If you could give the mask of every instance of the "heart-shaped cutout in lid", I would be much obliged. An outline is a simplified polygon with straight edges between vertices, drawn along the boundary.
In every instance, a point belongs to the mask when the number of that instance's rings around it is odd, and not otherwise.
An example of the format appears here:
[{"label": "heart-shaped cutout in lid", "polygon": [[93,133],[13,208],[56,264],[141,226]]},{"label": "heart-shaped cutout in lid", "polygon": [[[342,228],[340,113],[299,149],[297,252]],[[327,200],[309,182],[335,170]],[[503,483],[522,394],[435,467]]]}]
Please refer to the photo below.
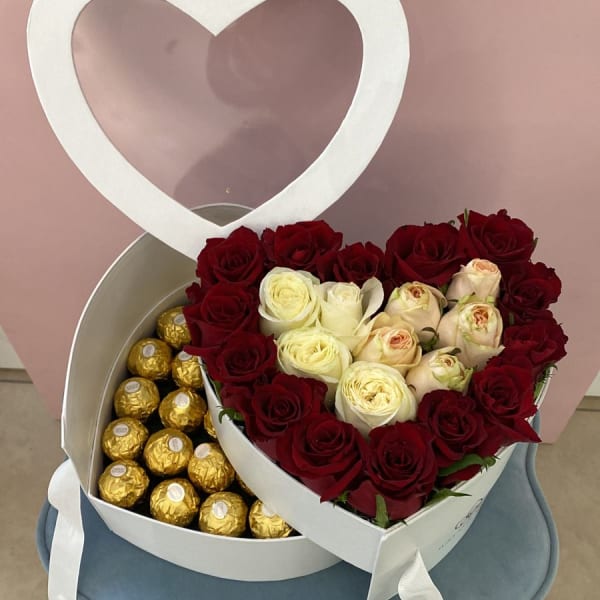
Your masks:
[{"label": "heart-shaped cutout in lid", "polygon": [[[195,259],[206,238],[226,235],[241,224],[259,230],[285,223],[315,218],[340,198],[367,166],[383,140],[397,110],[407,73],[409,52],[406,21],[399,0],[378,0],[376,8],[363,0],[338,0],[356,19],[363,41],[363,58],[360,76],[352,103],[338,130],[318,158],[298,177],[273,197],[246,215],[227,225],[220,226],[192,213],[158,188],[131,165],[116,148],[103,131],[85,100],[74,65],[71,40],[78,17],[91,0],[34,0],[28,26],[28,45],[32,74],[43,108],[59,140],[73,161],[87,178],[103,195],[132,220],[159,239],[188,257]],[[215,35],[265,0],[166,0]]]}]

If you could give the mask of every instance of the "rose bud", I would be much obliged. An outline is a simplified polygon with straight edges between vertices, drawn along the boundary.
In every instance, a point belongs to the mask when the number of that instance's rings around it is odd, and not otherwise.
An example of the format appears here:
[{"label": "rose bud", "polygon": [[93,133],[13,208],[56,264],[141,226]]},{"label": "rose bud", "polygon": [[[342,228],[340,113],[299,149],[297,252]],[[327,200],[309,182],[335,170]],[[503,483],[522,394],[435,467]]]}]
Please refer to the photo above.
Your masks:
[{"label": "rose bud", "polygon": [[309,377],[325,382],[328,387],[326,402],[332,404],[336,387],[340,378],[352,361],[352,356],[347,346],[342,342],[332,335],[321,329],[312,327],[289,330],[282,334],[276,342],[278,350],[277,357],[279,369],[285,373],[302,377]]},{"label": "rose bud", "polygon": [[351,351],[368,334],[370,327],[367,323],[368,319],[379,309],[384,299],[383,286],[379,280],[373,278],[365,282],[361,288],[352,283],[343,283],[327,282],[320,285],[319,289],[321,310],[320,321],[321,326],[346,344]]},{"label": "rose bud", "polygon": [[398,371],[386,365],[371,362],[357,361],[345,370],[339,382],[335,399],[335,411],[339,419],[353,425],[366,437],[371,429],[383,425],[416,419],[417,403],[415,397]]},{"label": "rose bud", "polygon": [[447,304],[445,297],[439,290],[431,286],[418,282],[406,283],[392,291],[387,304],[384,310],[388,315],[400,317],[414,328],[420,341],[425,343],[431,340],[433,333],[429,331],[424,331],[427,327],[436,330],[442,314],[442,310]]},{"label": "rose bud", "polygon": [[468,386],[473,372],[472,368],[466,368],[452,352],[456,348],[446,347],[425,354],[417,366],[412,368],[406,376],[406,383],[413,388],[413,393],[419,403],[424,395],[435,390],[451,390],[464,393]]},{"label": "rose bud", "polygon": [[261,281],[259,291],[260,304],[258,310],[260,317],[260,330],[265,335],[273,335],[277,337],[287,330],[313,325],[318,317],[320,308],[317,290],[320,281],[308,272],[298,271],[283,267],[274,267]]},{"label": "rose bud", "polygon": [[356,348],[354,353],[356,360],[380,363],[387,365],[397,370],[401,375],[405,375],[410,369],[418,364],[421,358],[422,350],[417,335],[412,326],[408,324],[398,317],[392,317],[385,313],[381,313],[370,322],[371,330],[367,338],[362,341]]},{"label": "rose bud", "polygon": [[460,360],[465,366],[480,369],[484,367],[488,360],[502,351],[503,347],[500,343],[503,329],[503,322],[499,311],[491,304],[483,302],[474,297],[468,297],[462,299],[447,313],[442,317],[437,331],[438,337],[437,348],[449,347],[456,347],[461,350]]},{"label": "rose bud", "polygon": [[501,276],[499,268],[493,263],[487,260],[477,258],[472,260],[466,265],[461,266],[460,271],[454,275],[445,296],[450,304],[454,303],[464,297],[474,295],[479,298],[490,299],[494,301],[498,298]]}]

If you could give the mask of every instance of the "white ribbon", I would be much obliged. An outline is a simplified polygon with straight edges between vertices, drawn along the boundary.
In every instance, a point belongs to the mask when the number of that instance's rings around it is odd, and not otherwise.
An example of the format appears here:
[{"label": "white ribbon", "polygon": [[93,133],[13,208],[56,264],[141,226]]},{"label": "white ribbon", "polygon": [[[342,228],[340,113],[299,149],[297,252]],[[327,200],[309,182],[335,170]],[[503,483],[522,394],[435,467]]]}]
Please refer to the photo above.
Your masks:
[{"label": "white ribbon", "polygon": [[416,550],[411,561],[401,575],[398,585],[398,594],[402,600],[443,600],[443,597],[431,579],[423,560],[420,552]]},{"label": "white ribbon", "polygon": [[77,600],[77,593],[79,574],[84,542],[84,537],[80,501],[80,487],[79,480],[71,460],[67,460],[60,465],[51,478],[48,490],[49,501],[58,512],[51,549],[48,574],[48,600]]}]

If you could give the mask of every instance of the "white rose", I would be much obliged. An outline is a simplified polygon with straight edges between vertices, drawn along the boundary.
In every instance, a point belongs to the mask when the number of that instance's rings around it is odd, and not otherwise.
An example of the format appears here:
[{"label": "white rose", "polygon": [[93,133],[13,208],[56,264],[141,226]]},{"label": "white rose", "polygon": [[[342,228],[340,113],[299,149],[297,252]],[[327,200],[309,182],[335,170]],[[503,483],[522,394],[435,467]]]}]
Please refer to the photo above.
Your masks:
[{"label": "white rose", "polygon": [[343,373],[352,362],[352,355],[345,344],[329,333],[321,329],[313,327],[289,330],[282,334],[276,342],[278,350],[278,368],[285,373],[302,377],[311,377],[325,382],[329,388],[326,399],[328,403],[332,402],[338,382]]},{"label": "white rose", "polygon": [[360,289],[355,283],[347,283],[325,282],[319,286],[319,291],[321,302],[320,324],[325,329],[340,339],[352,350],[369,332],[368,320],[382,305],[384,298],[383,286],[377,278],[369,278]]},{"label": "white rose", "polygon": [[355,360],[380,363],[387,365],[397,370],[401,375],[405,375],[409,369],[417,365],[421,359],[422,351],[417,335],[413,327],[398,317],[393,317],[384,312],[379,314],[371,321],[371,330],[367,338],[356,347],[354,354]]},{"label": "white rose", "polygon": [[460,271],[454,275],[446,293],[446,297],[450,303],[457,301],[466,296],[475,295],[476,297],[486,299],[491,298],[495,302],[498,296],[501,277],[500,270],[494,263],[484,259],[477,258],[472,260],[466,265],[461,266]]},{"label": "white rose", "polygon": [[437,329],[442,314],[442,310],[447,304],[446,299],[439,290],[431,286],[418,282],[406,283],[392,291],[384,312],[390,315],[400,317],[414,328],[420,341],[425,343],[431,340],[434,334],[430,331],[422,331],[426,328]]},{"label": "white rose", "polygon": [[338,418],[353,425],[366,437],[371,429],[378,426],[416,419],[417,402],[413,394],[398,371],[386,365],[358,360],[345,370],[340,380],[335,397],[335,408]]},{"label": "white rose", "polygon": [[273,334],[276,338],[284,332],[293,329],[311,325],[315,323],[318,317],[320,308],[318,290],[319,280],[310,273],[303,271],[295,271],[291,269],[282,267],[275,267],[265,275],[260,284],[259,293],[260,304],[258,308],[260,319],[260,332],[267,336]]},{"label": "white rose", "polygon": [[437,332],[439,337],[435,347],[457,347],[461,349],[460,360],[465,366],[477,369],[483,368],[489,359],[499,354],[504,348],[500,345],[503,328],[503,323],[499,311],[490,303],[484,302],[474,297],[464,297],[451,310],[442,317]]},{"label": "white rose", "polygon": [[425,394],[434,390],[452,390],[464,393],[469,385],[473,370],[464,366],[457,356],[451,352],[456,349],[452,347],[445,347],[423,355],[418,365],[410,370],[405,377],[408,385],[412,387],[416,399],[419,403]]}]

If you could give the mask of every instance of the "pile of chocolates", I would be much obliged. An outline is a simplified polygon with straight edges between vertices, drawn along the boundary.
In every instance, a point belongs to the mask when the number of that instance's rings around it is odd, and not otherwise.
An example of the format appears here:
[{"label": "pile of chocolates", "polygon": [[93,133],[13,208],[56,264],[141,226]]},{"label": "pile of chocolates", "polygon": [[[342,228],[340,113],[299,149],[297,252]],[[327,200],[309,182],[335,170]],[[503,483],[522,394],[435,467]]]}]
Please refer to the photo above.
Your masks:
[{"label": "pile of chocolates", "polygon": [[157,321],[155,338],[145,338],[132,345],[127,360],[127,367],[132,376],[120,383],[114,395],[114,418],[103,431],[102,446],[107,464],[98,482],[99,494],[104,501],[145,514],[163,522],[184,527],[196,527],[206,533],[236,537],[277,538],[290,536],[292,528],[260,501],[254,495],[237,475],[218,443],[204,396],[200,359],[181,350],[191,340],[181,306],[161,313]]}]

